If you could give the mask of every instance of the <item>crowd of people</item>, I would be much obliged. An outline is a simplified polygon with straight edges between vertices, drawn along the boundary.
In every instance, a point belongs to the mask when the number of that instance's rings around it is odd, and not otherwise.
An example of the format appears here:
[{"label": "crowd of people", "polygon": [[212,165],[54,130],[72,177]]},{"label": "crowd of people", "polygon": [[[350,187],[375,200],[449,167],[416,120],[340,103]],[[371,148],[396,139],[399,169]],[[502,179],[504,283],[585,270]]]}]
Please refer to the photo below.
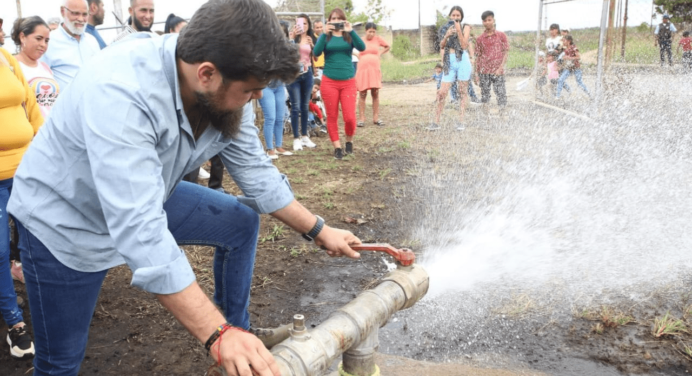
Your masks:
[{"label": "crowd of people", "polygon": [[[335,256],[360,257],[349,246],[361,243],[353,233],[331,227],[296,201],[286,177],[271,162],[317,145],[309,138],[311,130],[329,134],[336,160],[353,153],[356,128],[366,126],[366,96],[372,97],[372,125],[384,126],[379,110],[379,92],[382,87],[381,56],[391,48],[377,33],[377,24],[366,22],[362,39],[339,7],[331,10],[323,22],[302,14],[290,22],[279,20],[270,7],[260,0],[209,0],[188,21],[171,13],[161,34],[153,32],[155,0],[129,0],[129,16],[111,45],[105,42],[96,27],[104,23],[104,0],[60,0],[60,19],[45,21],[36,15],[15,20],[10,36],[17,54],[0,47],[0,232],[0,312],[9,329],[7,339],[12,357],[34,356],[34,375],[56,374],[77,375],[85,353],[89,327],[101,286],[109,268],[126,263],[133,271],[132,284],[154,295],[231,375],[254,371],[262,375],[278,374],[276,365],[265,345],[286,334],[283,330],[263,330],[250,326],[248,308],[260,214],[270,214]],[[433,78],[437,83],[435,120],[428,129],[438,129],[448,93],[460,107],[456,129],[463,130],[467,103],[482,103],[487,110],[492,89],[502,112],[507,105],[505,70],[510,46],[506,35],[497,29],[493,11],[481,13],[483,32],[475,37],[461,6],[453,6],[447,23],[439,30],[440,56]],[[590,95],[582,80],[579,50],[569,32],[553,24],[541,60],[540,88],[549,84],[556,98],[571,88],[565,82],[573,74],[579,87]],[[201,290],[180,244],[215,246],[213,303]],[[32,315],[33,339],[24,321],[12,279],[25,283]],[[669,54],[675,29],[665,20],[656,31],[662,59]],[[258,136],[251,100],[258,100],[263,112],[264,146]],[[231,196],[222,187],[224,167],[242,191],[243,196]],[[679,42],[687,62],[692,64],[692,49],[687,31]],[[208,188],[197,184],[205,162],[211,161]],[[284,126],[289,121],[293,139],[291,151],[283,146]],[[338,117],[343,118],[345,139],[342,145]],[[476,98],[473,82],[481,88],[481,100]],[[0,44],[6,43],[0,30]]]}]

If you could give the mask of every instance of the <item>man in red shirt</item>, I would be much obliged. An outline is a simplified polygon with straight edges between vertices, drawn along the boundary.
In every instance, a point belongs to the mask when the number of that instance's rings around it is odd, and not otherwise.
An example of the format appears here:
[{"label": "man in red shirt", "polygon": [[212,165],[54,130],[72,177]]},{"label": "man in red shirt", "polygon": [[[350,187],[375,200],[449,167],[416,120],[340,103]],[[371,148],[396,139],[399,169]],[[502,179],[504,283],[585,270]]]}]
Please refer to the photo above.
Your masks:
[{"label": "man in red shirt", "polygon": [[482,14],[482,19],[485,30],[476,40],[476,65],[474,70],[476,73],[475,81],[481,87],[483,104],[487,106],[490,99],[490,89],[492,85],[496,94],[498,105],[502,108],[506,107],[507,101],[504,72],[504,67],[508,57],[509,45],[507,37],[503,32],[496,31],[495,26],[494,13],[491,11],[487,11]]}]

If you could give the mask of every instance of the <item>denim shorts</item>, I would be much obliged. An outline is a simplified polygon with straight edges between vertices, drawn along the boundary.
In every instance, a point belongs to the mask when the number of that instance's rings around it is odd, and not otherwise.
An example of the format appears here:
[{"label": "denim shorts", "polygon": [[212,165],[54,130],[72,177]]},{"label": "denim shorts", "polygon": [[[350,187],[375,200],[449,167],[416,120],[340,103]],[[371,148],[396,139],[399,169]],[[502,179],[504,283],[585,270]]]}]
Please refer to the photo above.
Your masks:
[{"label": "denim shorts", "polygon": [[469,81],[471,77],[472,67],[469,58],[468,53],[464,52],[461,61],[457,61],[455,53],[449,53],[450,65],[449,72],[442,77],[442,82],[448,83],[452,83],[456,81]]}]

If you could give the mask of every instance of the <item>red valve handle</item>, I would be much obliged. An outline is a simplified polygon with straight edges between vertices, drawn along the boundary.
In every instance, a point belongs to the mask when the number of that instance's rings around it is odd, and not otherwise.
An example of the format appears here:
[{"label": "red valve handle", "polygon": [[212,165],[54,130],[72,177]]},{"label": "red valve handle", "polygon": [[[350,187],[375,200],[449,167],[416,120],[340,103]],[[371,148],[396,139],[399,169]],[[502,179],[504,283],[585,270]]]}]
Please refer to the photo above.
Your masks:
[{"label": "red valve handle", "polygon": [[367,244],[368,243],[359,245],[350,246],[352,250],[359,251],[378,251],[385,252],[392,256],[403,266],[408,266],[412,265],[415,261],[415,255],[412,250],[404,248],[402,249],[397,249],[390,245],[385,243],[373,243]]}]

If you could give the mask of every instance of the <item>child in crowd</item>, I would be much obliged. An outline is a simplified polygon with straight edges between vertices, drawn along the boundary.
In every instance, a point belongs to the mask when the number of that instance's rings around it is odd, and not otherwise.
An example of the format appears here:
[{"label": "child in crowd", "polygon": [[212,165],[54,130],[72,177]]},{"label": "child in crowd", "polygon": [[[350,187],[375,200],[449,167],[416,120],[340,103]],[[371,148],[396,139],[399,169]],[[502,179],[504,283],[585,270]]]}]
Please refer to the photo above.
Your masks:
[{"label": "child in crowd", "polygon": [[319,127],[319,132],[326,133],[326,120],[324,114],[326,113],[323,102],[321,96],[320,89],[321,79],[315,79],[312,91],[311,99],[309,103],[309,127],[316,133]]},{"label": "child in crowd", "polygon": [[683,49],[682,61],[683,67],[689,71],[692,70],[692,38],[690,38],[690,32],[686,30],[683,34],[683,38],[679,42],[676,53],[680,53],[680,49],[681,45]]},{"label": "child in crowd", "polygon": [[439,90],[441,86],[441,82],[443,75],[443,71],[442,73],[443,68],[442,63],[438,62],[435,67],[434,70],[435,74],[428,80],[426,82],[436,81],[437,89]]},{"label": "child in crowd", "polygon": [[[551,85],[551,90],[554,95],[560,77],[559,70],[559,64],[556,59],[554,55],[547,55],[547,73],[548,79]],[[571,89],[567,83],[563,83],[563,88],[569,93],[571,93]]]},{"label": "child in crowd", "polygon": [[502,109],[506,106],[507,102],[504,67],[507,61],[509,48],[509,43],[506,35],[502,32],[496,30],[495,25],[494,13],[491,11],[487,11],[482,14],[482,19],[485,30],[476,40],[476,81],[481,88],[481,101],[486,107],[490,100],[490,91],[492,85],[496,96],[498,104]]},{"label": "child in crowd", "polygon": [[562,59],[564,62],[564,69],[558,81],[556,99],[559,99],[563,87],[567,78],[573,73],[579,87],[581,87],[588,96],[591,97],[587,87],[582,80],[582,74],[580,62],[580,54],[578,48],[574,44],[572,35],[563,36],[564,52]]}]

